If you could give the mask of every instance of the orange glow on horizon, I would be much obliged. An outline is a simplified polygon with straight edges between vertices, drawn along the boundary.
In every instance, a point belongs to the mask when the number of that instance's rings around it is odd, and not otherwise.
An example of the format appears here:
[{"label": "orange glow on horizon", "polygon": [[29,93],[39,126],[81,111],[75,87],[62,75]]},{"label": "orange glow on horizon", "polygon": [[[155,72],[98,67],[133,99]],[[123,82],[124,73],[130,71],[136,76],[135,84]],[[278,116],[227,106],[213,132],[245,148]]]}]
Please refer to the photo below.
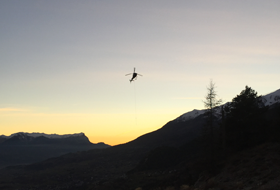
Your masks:
[{"label": "orange glow on horizon", "polygon": [[129,142],[144,134],[154,131],[160,128],[169,121],[176,118],[178,114],[138,114],[136,118],[134,114],[57,114],[35,113],[27,113],[5,113],[0,116],[2,129],[1,134],[8,136],[14,133],[21,132],[26,132],[31,133],[36,132],[50,134],[65,134],[84,133],[89,139],[93,143],[103,142],[112,146]]}]

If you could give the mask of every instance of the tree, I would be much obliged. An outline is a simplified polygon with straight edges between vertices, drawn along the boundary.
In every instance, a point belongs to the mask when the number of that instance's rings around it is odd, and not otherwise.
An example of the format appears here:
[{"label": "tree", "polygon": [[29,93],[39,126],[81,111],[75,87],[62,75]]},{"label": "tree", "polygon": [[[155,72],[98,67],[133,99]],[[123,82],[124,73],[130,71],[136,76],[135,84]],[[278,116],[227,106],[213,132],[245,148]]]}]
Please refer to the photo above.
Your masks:
[{"label": "tree", "polygon": [[205,97],[205,101],[203,101],[204,105],[206,109],[207,121],[209,122],[207,122],[210,128],[211,133],[211,137],[213,137],[213,132],[214,118],[217,114],[217,109],[220,104],[221,106],[222,101],[221,99],[217,99],[217,94],[215,89],[216,89],[215,83],[211,80],[209,85],[207,88],[207,94]]},{"label": "tree", "polygon": [[227,107],[226,110],[227,136],[227,140],[229,144],[233,147],[238,149],[242,149],[255,144],[261,142],[265,136],[265,131],[264,127],[265,123],[264,115],[265,109],[262,105],[262,100],[261,96],[258,96],[256,91],[246,85],[245,90],[241,91],[240,95],[237,95]]},{"label": "tree", "polygon": [[220,104],[221,106],[222,101],[221,99],[217,99],[216,87],[212,80],[210,80],[210,83],[208,87],[207,88],[207,94],[205,97],[205,101],[203,101],[206,111],[207,120],[206,127],[209,129],[206,131],[209,131],[209,135],[205,135],[210,137],[211,154],[213,152],[214,140],[214,120],[217,115],[217,109]]}]

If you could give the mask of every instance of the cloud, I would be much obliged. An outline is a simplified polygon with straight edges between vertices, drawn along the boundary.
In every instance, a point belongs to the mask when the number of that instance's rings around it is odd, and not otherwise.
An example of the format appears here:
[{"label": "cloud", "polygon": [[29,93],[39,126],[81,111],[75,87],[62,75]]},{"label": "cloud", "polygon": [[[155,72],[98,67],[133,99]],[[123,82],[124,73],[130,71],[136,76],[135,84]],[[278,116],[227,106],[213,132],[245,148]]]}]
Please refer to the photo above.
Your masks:
[{"label": "cloud", "polygon": [[21,112],[26,111],[26,110],[18,108],[0,108],[0,112]]}]

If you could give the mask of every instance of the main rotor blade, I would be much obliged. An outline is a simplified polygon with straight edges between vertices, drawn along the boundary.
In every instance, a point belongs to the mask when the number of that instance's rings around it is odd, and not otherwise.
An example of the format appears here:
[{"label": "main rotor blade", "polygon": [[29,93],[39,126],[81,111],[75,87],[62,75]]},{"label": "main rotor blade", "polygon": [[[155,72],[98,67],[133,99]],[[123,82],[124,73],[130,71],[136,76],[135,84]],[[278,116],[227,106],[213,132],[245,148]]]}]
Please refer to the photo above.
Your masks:
[{"label": "main rotor blade", "polygon": [[126,74],[125,76],[133,74],[134,73],[128,73],[130,74]]},{"label": "main rotor blade", "polygon": [[142,76],[144,75],[142,75],[137,73],[137,75]]}]

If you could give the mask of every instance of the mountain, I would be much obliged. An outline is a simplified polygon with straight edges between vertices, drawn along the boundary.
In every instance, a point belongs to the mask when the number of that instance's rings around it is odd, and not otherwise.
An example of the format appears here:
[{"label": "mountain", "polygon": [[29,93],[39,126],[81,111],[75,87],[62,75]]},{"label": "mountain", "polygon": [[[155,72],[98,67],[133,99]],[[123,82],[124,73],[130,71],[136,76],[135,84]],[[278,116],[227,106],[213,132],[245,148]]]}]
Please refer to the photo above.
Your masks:
[{"label": "mountain", "polygon": [[1,136],[7,140],[2,141],[1,145],[41,145],[45,144],[46,145],[55,144],[60,145],[58,144],[71,145],[93,145],[88,139],[85,135],[84,133],[75,134],[67,135],[47,134],[41,133],[30,133],[18,132],[20,133],[15,133],[9,136]]},{"label": "mountain", "polygon": [[111,146],[101,143],[94,144],[90,142],[84,133],[73,134],[65,135],[49,134],[39,133],[30,133],[18,132],[20,133],[15,133],[9,136],[0,135],[0,167],[8,166],[9,165],[28,164],[41,161],[52,157],[56,157],[68,153],[93,149],[107,148]]},{"label": "mountain", "polygon": [[178,147],[186,143],[191,141],[200,135],[202,131],[203,127],[205,123],[205,118],[203,114],[188,120],[184,120],[180,119],[180,117],[174,120],[170,121],[161,128],[157,130],[143,135],[134,140],[127,143],[124,145],[127,146],[137,148],[143,148],[152,149],[161,146],[171,146]]},{"label": "mountain", "polygon": [[262,100],[266,107],[267,106],[272,106],[273,104],[280,103],[280,89],[277,90],[262,97],[264,99]]},{"label": "mountain", "polygon": [[[258,163],[267,163],[263,167],[273,167],[268,161],[275,158],[276,151],[279,145],[274,147],[274,143],[266,147],[261,146],[260,149],[244,150],[246,154],[246,159],[242,159],[242,154],[237,156],[235,160],[231,160],[231,164],[225,163],[230,159],[232,154],[226,155],[220,154],[215,156],[214,162],[205,155],[196,154],[197,149],[202,149],[200,142],[196,138],[200,136],[205,123],[204,110],[194,110],[184,114],[173,120],[165,124],[162,128],[147,134],[141,136],[134,140],[121,145],[114,146],[104,149],[93,149],[76,153],[65,154],[59,157],[48,159],[31,165],[10,167],[0,170],[0,188],[11,189],[16,189],[20,187],[22,189],[38,189],[42,190],[53,189],[95,189],[99,190],[116,189],[135,189],[142,186],[145,189],[169,189],[166,187],[176,185],[176,189],[180,189],[179,185],[188,184],[201,184],[202,180],[206,180],[222,171],[229,172],[234,171],[237,176],[239,171],[234,168],[237,164],[244,174],[246,173],[248,180],[252,174],[257,175],[262,172],[262,167],[257,172],[252,165],[249,171],[250,173],[243,172],[247,168],[242,168],[243,164],[252,163],[255,161]],[[263,97],[264,105],[269,106],[269,115],[273,116],[274,121],[266,124],[280,126],[276,123],[273,123],[279,116],[277,111],[280,107],[279,103],[280,89]],[[270,178],[274,180],[274,175],[278,174],[276,170],[271,177],[267,172],[263,183],[269,182]],[[220,178],[225,177],[224,181],[231,181],[230,176],[216,175]],[[264,153],[263,155],[254,156],[254,160],[250,160],[253,154],[258,154],[258,151]],[[215,189],[213,184],[209,182],[209,188],[198,188],[201,189]],[[222,170],[224,166],[229,166],[231,171]],[[240,179],[236,177],[234,183],[238,185]],[[269,151],[269,158],[265,155],[265,151]],[[269,170],[265,168],[264,171],[268,172]],[[253,189],[249,187],[245,189]],[[227,189],[222,187],[220,189]]]},{"label": "mountain", "polygon": [[[271,93],[267,94],[263,96],[262,97],[262,101],[264,105],[264,106],[268,106],[270,107],[274,105],[275,104],[280,103],[280,89],[277,90]],[[185,121],[193,119],[199,116],[204,114],[206,110],[199,110],[195,109],[191,111],[183,114],[174,120],[181,121]],[[220,106],[218,106],[217,110],[219,111],[221,107],[222,106],[223,106],[229,103],[228,102],[224,104]]]}]

